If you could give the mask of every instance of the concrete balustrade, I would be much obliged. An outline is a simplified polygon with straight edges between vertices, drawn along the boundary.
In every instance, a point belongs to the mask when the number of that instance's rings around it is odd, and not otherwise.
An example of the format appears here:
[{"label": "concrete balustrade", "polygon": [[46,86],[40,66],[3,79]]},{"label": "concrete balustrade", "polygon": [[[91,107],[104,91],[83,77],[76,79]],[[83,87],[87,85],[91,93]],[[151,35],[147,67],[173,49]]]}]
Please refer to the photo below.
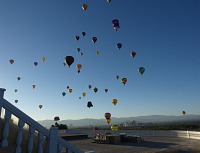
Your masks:
[{"label": "concrete balustrade", "polygon": [[22,131],[25,124],[29,125],[29,129],[28,148],[28,153],[31,153],[33,149],[33,136],[36,130],[38,134],[38,153],[43,153],[44,151],[43,142],[46,137],[48,143],[47,146],[47,153],[61,153],[64,147],[66,149],[66,153],[83,153],[83,152],[74,146],[58,136],[58,129],[57,127],[53,127],[49,130],[48,130],[17,108],[6,100],[4,99],[4,95],[5,89],[0,88],[0,115],[3,108],[5,109],[5,114],[4,118],[1,115],[0,117],[5,120],[4,127],[2,135],[2,141],[0,145],[0,147],[5,147],[9,146],[8,138],[9,134],[9,123],[12,114],[18,118],[19,119],[18,124],[18,129],[16,141],[16,146],[15,153],[19,153],[23,152],[20,146],[21,146],[23,135]]}]

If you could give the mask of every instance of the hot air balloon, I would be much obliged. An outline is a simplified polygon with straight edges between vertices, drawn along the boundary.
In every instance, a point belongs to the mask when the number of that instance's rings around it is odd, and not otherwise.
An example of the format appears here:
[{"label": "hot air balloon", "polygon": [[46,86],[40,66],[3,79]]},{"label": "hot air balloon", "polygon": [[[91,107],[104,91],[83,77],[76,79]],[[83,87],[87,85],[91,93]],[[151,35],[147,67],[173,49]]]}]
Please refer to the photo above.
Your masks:
[{"label": "hot air balloon", "polygon": [[108,89],[105,89],[106,94],[108,91]]},{"label": "hot air balloon", "polygon": [[121,49],[122,45],[121,43],[117,43],[116,47],[119,49]]},{"label": "hot air balloon", "polygon": [[67,89],[69,89],[69,86],[67,86]]},{"label": "hot air balloon", "polygon": [[54,121],[59,121],[60,119],[57,115],[55,118],[54,116]]},{"label": "hot air balloon", "polygon": [[119,79],[119,76],[117,74],[116,79]]},{"label": "hot air balloon", "polygon": [[17,77],[18,82],[21,78],[19,77]]},{"label": "hot air balloon", "polygon": [[81,97],[78,98],[81,99]]},{"label": "hot air balloon", "polygon": [[65,96],[67,94],[64,92],[62,92],[62,95]]},{"label": "hot air balloon", "polygon": [[127,83],[127,78],[122,78],[121,81],[124,85]]},{"label": "hot air balloon", "polygon": [[112,102],[115,106],[116,105],[118,101],[117,99],[113,99]]},{"label": "hot air balloon", "polygon": [[79,48],[77,48],[77,50],[79,53],[81,49]]},{"label": "hot air balloon", "polygon": [[66,66],[66,63],[63,63],[64,66]]},{"label": "hot air balloon", "polygon": [[95,43],[96,43],[97,39],[97,37],[92,37],[92,42]]},{"label": "hot air balloon", "polygon": [[40,110],[43,106],[41,105],[39,105]]},{"label": "hot air balloon", "polygon": [[38,64],[38,62],[34,62],[34,65],[37,66]]},{"label": "hot air balloon", "polygon": [[68,93],[69,91],[71,94],[72,90],[73,89],[68,89]]},{"label": "hot air balloon", "polygon": [[90,90],[92,86],[90,85],[88,85],[88,87]]},{"label": "hot air balloon", "polygon": [[116,125],[112,125],[111,128],[111,130],[118,130],[118,126]]},{"label": "hot air balloon", "polygon": [[15,100],[15,103],[18,103],[18,100]]},{"label": "hot air balloon", "polygon": [[143,75],[144,71],[145,73],[145,68],[144,67],[140,67],[138,70],[141,75]]},{"label": "hot air balloon", "polygon": [[87,104],[88,109],[89,108],[94,106],[93,105],[91,101],[90,100]]},{"label": "hot air balloon", "polygon": [[98,88],[94,87],[96,88],[93,89],[95,93],[98,91]]},{"label": "hot air balloon", "polygon": [[81,38],[79,36],[75,36],[75,38],[77,41]]},{"label": "hot air balloon", "polygon": [[86,95],[85,91],[84,93],[83,91],[82,96],[85,97]]},{"label": "hot air balloon", "polygon": [[117,32],[118,28],[120,28],[119,23],[120,22],[116,19],[113,19],[115,20],[112,20],[112,25],[113,27]]},{"label": "hot air balloon", "polygon": [[82,67],[82,65],[81,64],[77,64],[77,66],[76,66],[78,70],[78,72],[79,74]]},{"label": "hot air balloon", "polygon": [[81,52],[80,54],[82,57],[83,53],[83,52]]},{"label": "hot air balloon", "polygon": [[107,0],[108,4],[109,3],[113,0]]},{"label": "hot air balloon", "polygon": [[19,90],[15,89],[15,93],[16,92]]},{"label": "hot air balloon", "polygon": [[111,115],[111,114],[107,112],[107,113],[104,114],[104,115],[106,119],[110,119]]},{"label": "hot air balloon", "polygon": [[33,90],[36,86],[37,85],[32,85]]},{"label": "hot air balloon", "polygon": [[111,119],[106,119],[106,123],[107,121],[108,125],[111,121]]},{"label": "hot air balloon", "polygon": [[46,59],[44,56],[42,59],[43,63]]},{"label": "hot air balloon", "polygon": [[82,33],[83,38],[86,34],[86,32],[82,32]]},{"label": "hot air balloon", "polygon": [[83,4],[82,7],[83,10],[87,10],[88,6],[87,4]]},{"label": "hot air balloon", "polygon": [[96,51],[97,56],[99,53],[99,51]]},{"label": "hot air balloon", "polygon": [[136,53],[137,52],[132,52],[131,51],[130,56],[135,57]]},{"label": "hot air balloon", "polygon": [[14,62],[14,60],[12,59],[10,59],[10,64],[13,64]]},{"label": "hot air balloon", "polygon": [[66,56],[65,59],[65,63],[67,63],[70,68],[70,65],[74,62],[74,58],[71,56]]},{"label": "hot air balloon", "polygon": [[184,111],[182,111],[182,114],[185,115],[187,113]]}]

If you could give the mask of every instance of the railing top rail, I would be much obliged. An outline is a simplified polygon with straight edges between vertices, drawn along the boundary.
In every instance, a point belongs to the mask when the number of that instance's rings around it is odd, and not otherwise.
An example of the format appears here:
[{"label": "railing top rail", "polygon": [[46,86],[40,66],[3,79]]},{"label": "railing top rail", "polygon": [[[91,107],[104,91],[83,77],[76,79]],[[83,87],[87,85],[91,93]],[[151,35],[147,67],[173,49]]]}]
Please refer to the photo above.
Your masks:
[{"label": "railing top rail", "polygon": [[32,126],[35,130],[41,132],[47,137],[49,137],[49,130],[48,130],[41,125],[26,114],[17,108],[9,102],[7,100],[3,99],[2,102],[2,107],[6,109],[12,113],[14,115],[22,120],[27,124]]}]

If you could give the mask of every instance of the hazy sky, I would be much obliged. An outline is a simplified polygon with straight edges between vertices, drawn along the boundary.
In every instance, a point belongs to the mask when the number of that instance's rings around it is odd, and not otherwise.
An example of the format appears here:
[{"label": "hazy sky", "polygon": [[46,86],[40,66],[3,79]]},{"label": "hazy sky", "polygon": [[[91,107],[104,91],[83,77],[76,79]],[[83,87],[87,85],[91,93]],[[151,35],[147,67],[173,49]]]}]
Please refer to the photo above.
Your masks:
[{"label": "hazy sky", "polygon": [[[17,1],[0,1],[0,87],[6,89],[5,98],[17,107],[26,113],[35,120],[52,119],[57,115],[61,119],[104,118],[104,113],[109,112],[115,117],[143,116],[144,115],[181,115],[183,109],[188,114],[200,114],[200,4],[200,0],[113,0],[110,4],[105,0],[38,0],[30,1],[21,0]],[[63,65],[65,56],[73,56],[75,60],[70,68]],[[116,32],[112,26],[112,19],[118,19],[120,24],[120,28]],[[142,77],[138,72],[138,68],[142,66],[146,68]],[[76,64],[82,64],[82,68],[80,73],[77,72]],[[124,85],[120,82],[123,77],[127,78],[128,82]],[[115,107],[112,103],[113,98],[118,99],[118,103]],[[93,107],[87,108],[87,101],[93,102]],[[122,43],[123,47],[119,50],[116,46],[117,43]],[[97,42],[94,44],[91,40],[93,36],[97,37]],[[88,5],[88,10],[81,9],[84,3]],[[137,52],[134,58],[129,55],[133,51]],[[68,93],[67,86],[73,89],[72,93]],[[95,87],[99,88],[97,94],[92,90]],[[75,40],[76,35],[80,35],[80,41]],[[10,64],[9,59],[14,59],[14,63]],[[86,37],[82,36],[81,32],[86,32]],[[37,108],[39,104],[43,105],[42,109]],[[87,93],[85,97],[81,96],[83,92]],[[34,62],[38,62],[38,66],[34,66]],[[66,96],[62,96],[62,92],[66,92]],[[37,86],[34,90],[32,87],[33,84]],[[93,85],[90,90],[87,85]],[[82,49],[78,54],[77,48]],[[21,77],[21,80],[17,81],[17,77]],[[47,59],[42,63],[43,57]],[[119,79],[114,78],[119,74]],[[104,92],[107,87],[108,93]],[[97,56],[96,51],[100,52]],[[84,53],[81,57],[80,52]],[[14,102],[18,99],[18,103]]]}]

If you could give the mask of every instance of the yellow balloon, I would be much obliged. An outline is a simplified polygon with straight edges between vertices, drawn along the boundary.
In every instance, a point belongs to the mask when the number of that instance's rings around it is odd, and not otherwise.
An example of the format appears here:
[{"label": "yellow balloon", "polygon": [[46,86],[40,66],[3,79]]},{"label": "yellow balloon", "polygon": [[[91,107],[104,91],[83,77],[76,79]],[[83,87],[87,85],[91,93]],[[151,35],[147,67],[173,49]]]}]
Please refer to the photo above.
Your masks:
[{"label": "yellow balloon", "polygon": [[68,90],[71,94],[72,90],[72,89],[68,89]]},{"label": "yellow balloon", "polygon": [[81,64],[77,64],[77,66],[76,66],[78,70],[78,74],[79,73],[82,67],[82,65]]},{"label": "yellow balloon", "polygon": [[111,130],[118,130],[118,126],[116,125],[112,125],[111,128]]},{"label": "yellow balloon", "polygon": [[84,92],[82,94],[84,98],[86,95],[86,93]]},{"label": "yellow balloon", "polygon": [[42,60],[43,62],[47,59],[43,57]]},{"label": "yellow balloon", "polygon": [[115,106],[116,105],[118,101],[117,99],[113,99],[112,102]]}]

